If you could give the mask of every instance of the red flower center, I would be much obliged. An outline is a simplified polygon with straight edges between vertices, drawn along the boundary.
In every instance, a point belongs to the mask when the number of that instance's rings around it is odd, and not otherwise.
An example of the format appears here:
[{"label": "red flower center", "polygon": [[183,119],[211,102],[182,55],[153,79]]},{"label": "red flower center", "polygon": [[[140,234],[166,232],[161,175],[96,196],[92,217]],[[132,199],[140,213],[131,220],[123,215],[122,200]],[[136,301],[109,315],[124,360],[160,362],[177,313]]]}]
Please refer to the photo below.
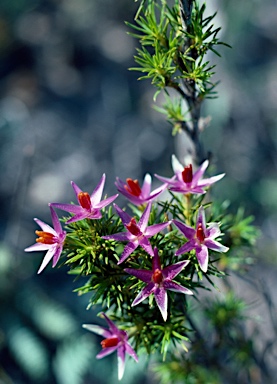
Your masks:
[{"label": "red flower center", "polygon": [[40,236],[36,239],[36,243],[37,242],[45,244],[55,244],[57,242],[55,236],[52,234],[48,232],[40,231],[36,230],[35,232],[37,236]]},{"label": "red flower center", "polygon": [[201,243],[205,240],[205,236],[202,224],[200,222],[197,227],[196,234],[196,236],[200,243]]},{"label": "red flower center", "polygon": [[161,271],[162,270],[156,269],[153,274],[152,277],[153,282],[157,284],[160,284],[162,282],[163,278],[163,276]]},{"label": "red flower center", "polygon": [[86,192],[79,192],[78,195],[78,200],[81,206],[85,209],[90,210],[91,208],[91,202],[90,195]]},{"label": "red flower center", "polygon": [[140,235],[141,233],[141,232],[137,225],[135,218],[132,218],[128,225],[126,227],[130,233],[136,236]]},{"label": "red flower center", "polygon": [[126,181],[127,185],[124,185],[124,187],[128,193],[132,194],[132,195],[137,197],[140,196],[141,192],[141,189],[138,180],[132,180],[131,178],[127,178]]},{"label": "red flower center", "polygon": [[103,349],[106,348],[117,346],[119,342],[119,339],[116,337],[113,337],[109,338],[102,340],[101,345]]},{"label": "red flower center", "polygon": [[190,165],[186,166],[183,171],[182,174],[183,181],[186,183],[191,183],[193,178],[192,165],[191,163]]}]

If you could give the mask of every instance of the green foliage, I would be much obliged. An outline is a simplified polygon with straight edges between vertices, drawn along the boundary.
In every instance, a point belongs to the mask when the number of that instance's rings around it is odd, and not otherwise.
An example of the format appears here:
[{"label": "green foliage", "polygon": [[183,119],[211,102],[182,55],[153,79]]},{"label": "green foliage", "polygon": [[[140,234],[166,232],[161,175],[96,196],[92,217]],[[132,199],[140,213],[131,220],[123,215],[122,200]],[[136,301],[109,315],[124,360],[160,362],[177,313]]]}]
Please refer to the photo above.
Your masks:
[{"label": "green foliage", "polygon": [[[221,42],[218,37],[220,27],[215,28],[213,24],[216,13],[210,16],[205,16],[206,7],[205,3],[200,6],[197,2],[193,2],[192,12],[189,19],[183,20],[180,12],[179,1],[175,0],[171,6],[165,1],[143,1],[140,6],[138,16],[135,24],[127,23],[127,25],[135,31],[131,35],[139,40],[141,47],[137,49],[135,60],[140,67],[129,68],[145,74],[138,79],[151,79],[152,84],[158,88],[154,98],[163,90],[171,88],[178,92],[180,99],[186,102],[188,110],[181,114],[171,114],[173,101],[167,101],[162,112],[168,112],[167,117],[173,126],[174,135],[180,128],[189,132],[186,122],[186,114],[191,114],[191,118],[195,117],[195,111],[205,98],[212,98],[216,96],[215,88],[216,84],[211,81],[215,67],[207,58],[207,53],[212,52],[219,56],[216,46],[223,45],[228,46],[228,44]],[[173,109],[177,110],[181,102],[177,98]]]}]

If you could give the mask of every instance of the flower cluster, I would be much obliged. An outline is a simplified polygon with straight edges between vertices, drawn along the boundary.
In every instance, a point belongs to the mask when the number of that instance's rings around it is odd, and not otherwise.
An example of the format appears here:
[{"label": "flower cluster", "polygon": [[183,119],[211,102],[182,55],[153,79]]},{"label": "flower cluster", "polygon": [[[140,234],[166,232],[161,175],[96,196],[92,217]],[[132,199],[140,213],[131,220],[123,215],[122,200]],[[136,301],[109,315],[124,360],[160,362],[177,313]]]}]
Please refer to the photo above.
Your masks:
[{"label": "flower cluster", "polygon": [[[172,164],[174,175],[171,179],[156,175],[164,184],[151,192],[151,176],[147,174],[141,187],[138,181],[128,178],[125,182],[117,178],[115,184],[119,192],[132,203],[136,213],[134,218],[114,203],[114,207],[121,224],[122,231],[106,234],[98,234],[99,243],[104,241],[104,245],[126,243],[117,261],[117,265],[121,274],[130,275],[132,280],[137,279],[137,294],[131,303],[131,307],[137,306],[150,296],[154,298],[164,322],[168,320],[168,296],[167,291],[192,295],[194,291],[173,280],[192,262],[198,264],[203,272],[207,273],[209,258],[208,249],[219,252],[227,252],[228,248],[216,240],[221,234],[218,223],[206,224],[204,205],[198,205],[195,224],[184,215],[169,209],[163,221],[149,225],[154,200],[167,189],[174,197],[174,192],[182,195],[188,202],[191,195],[204,195],[208,187],[222,178],[223,174],[209,178],[203,180],[203,175],[208,166],[208,159],[193,174],[192,165],[184,166],[173,155]],[[55,209],[63,210],[72,214],[64,223],[69,227],[80,221],[100,220],[103,216],[104,208],[111,204],[118,196],[117,194],[102,200],[102,196],[105,183],[105,173],[91,195],[83,191],[73,182],[71,183],[79,204],[49,203],[54,228],[38,219],[34,219],[43,231],[35,231],[38,237],[35,244],[25,249],[26,252],[48,250],[38,271],[40,274],[52,258],[53,268],[57,264],[67,241],[67,233],[62,227]],[[102,313],[109,326],[109,330],[96,325],[84,325],[85,328],[106,338],[101,343],[103,349],[96,357],[101,358],[117,350],[118,358],[118,375],[120,380],[123,376],[125,364],[125,353],[129,354],[137,361],[137,355],[129,343],[127,332],[116,327],[107,315]],[[157,241],[152,242],[151,238],[156,239],[158,235],[165,241],[167,233],[178,240],[179,247],[173,251],[175,256],[186,254],[186,259],[173,264],[171,258],[169,264],[161,242]],[[151,268],[145,269],[133,268],[136,257],[144,257],[144,266],[151,262]],[[125,267],[120,267],[123,262]],[[160,255],[164,255],[162,261]],[[130,266],[125,265],[129,262]]]}]

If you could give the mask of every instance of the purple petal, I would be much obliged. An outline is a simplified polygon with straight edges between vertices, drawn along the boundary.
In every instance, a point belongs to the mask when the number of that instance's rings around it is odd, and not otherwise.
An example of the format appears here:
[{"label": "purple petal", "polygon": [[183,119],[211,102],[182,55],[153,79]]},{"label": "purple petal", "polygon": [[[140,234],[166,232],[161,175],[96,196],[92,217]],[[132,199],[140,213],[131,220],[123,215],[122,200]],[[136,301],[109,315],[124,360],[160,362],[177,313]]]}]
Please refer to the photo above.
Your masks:
[{"label": "purple petal", "polygon": [[106,199],[101,201],[97,204],[93,207],[95,208],[98,209],[101,209],[106,206],[113,202],[118,196],[118,194],[117,194],[115,195],[114,195]]},{"label": "purple petal", "polygon": [[118,359],[118,380],[121,380],[124,374],[125,368],[125,345],[119,345],[117,353]]},{"label": "purple petal", "polygon": [[138,358],[136,353],[129,343],[127,341],[125,344],[126,353],[127,353],[137,362],[138,362]]},{"label": "purple petal", "polygon": [[57,235],[56,231],[50,226],[42,221],[36,218],[34,218],[34,220],[40,227],[44,232],[48,232],[54,235],[55,236]]},{"label": "purple petal", "polygon": [[104,337],[104,338],[108,338],[114,335],[113,334],[110,330],[109,330],[102,327],[98,325],[90,324],[83,324],[82,327],[87,330]]},{"label": "purple petal", "polygon": [[68,224],[79,221],[84,219],[89,218],[89,212],[84,210],[83,208],[82,211],[83,212],[78,213],[72,217],[68,220],[67,219],[66,224]]},{"label": "purple petal", "polygon": [[90,197],[91,199],[91,203],[93,207],[100,202],[102,195],[105,182],[105,178],[106,178],[105,174],[103,174],[98,184],[94,190]]},{"label": "purple petal", "polygon": [[78,198],[79,193],[83,191],[76,185],[78,184],[75,184],[72,180],[71,183],[72,186],[77,199],[77,201],[79,201]]},{"label": "purple petal", "polygon": [[161,270],[161,266],[160,259],[158,252],[158,250],[155,246],[154,251],[154,256],[152,260],[152,273],[155,272],[156,269]]},{"label": "purple petal", "polygon": [[175,264],[165,267],[162,271],[162,273],[165,279],[173,280],[175,276],[176,276],[187,266],[190,261],[188,260],[184,260],[186,261],[181,261]]},{"label": "purple petal", "polygon": [[54,245],[52,244],[46,244],[40,243],[36,243],[24,249],[25,252],[42,251],[48,250]]},{"label": "purple petal", "polygon": [[81,206],[73,204],[65,204],[55,203],[51,203],[51,207],[57,208],[71,213],[79,213],[83,211],[84,210]]},{"label": "purple petal", "polygon": [[120,259],[117,264],[119,265],[120,264],[125,261],[132,252],[138,247],[138,242],[137,244],[133,242],[129,242],[125,247]]},{"label": "purple petal", "polygon": [[145,231],[144,230],[144,235],[147,237],[151,237],[157,233],[161,231],[165,228],[171,223],[169,222],[164,222],[166,223],[155,224],[147,227]]},{"label": "purple petal", "polygon": [[207,160],[205,160],[194,174],[193,177],[192,184],[195,185],[199,185],[199,182],[197,182],[201,179],[209,164],[209,161]]},{"label": "purple petal", "polygon": [[183,234],[187,239],[193,239],[195,237],[196,231],[195,229],[189,226],[174,219],[172,221],[176,226]]},{"label": "purple petal", "polygon": [[129,233],[125,232],[121,232],[119,233],[103,236],[102,237],[103,239],[110,240],[112,239],[118,241],[128,241],[130,240],[130,236]]},{"label": "purple petal", "polygon": [[149,241],[146,237],[141,237],[143,238],[139,239],[139,243],[142,248],[151,256],[155,255],[154,254],[153,249]]},{"label": "purple petal", "polygon": [[131,217],[131,216],[124,211],[122,210],[114,203],[114,206],[116,210],[118,215],[121,219],[121,220],[125,227],[129,224],[132,218]]},{"label": "purple petal", "polygon": [[134,306],[138,304],[144,300],[151,294],[155,291],[155,285],[152,281],[151,283],[147,284],[147,286],[143,288],[141,292],[137,295],[132,304],[132,306]]},{"label": "purple petal", "polygon": [[134,276],[146,283],[150,283],[152,279],[152,271],[147,270],[143,270],[130,268],[127,268],[123,270],[125,271],[125,272]]},{"label": "purple petal", "polygon": [[175,255],[178,256],[187,252],[191,251],[191,250],[196,248],[198,244],[196,241],[196,240],[193,239],[189,241],[182,246],[176,251]]},{"label": "purple petal", "polygon": [[189,295],[193,295],[193,292],[190,290],[173,281],[164,281],[163,285],[165,289],[180,293],[189,294]]},{"label": "purple petal", "polygon": [[138,226],[142,233],[144,233],[144,232],[147,227],[148,222],[151,209],[151,203],[148,203],[148,204],[141,217],[138,223]]},{"label": "purple petal", "polygon": [[207,272],[208,266],[208,249],[206,245],[202,245],[202,246],[198,248],[200,249],[196,249],[196,254],[200,267],[201,268],[203,272]]},{"label": "purple petal", "polygon": [[141,190],[141,194],[143,198],[147,198],[150,194],[152,181],[151,175],[147,173],[145,176],[143,184]]},{"label": "purple petal", "polygon": [[206,231],[207,237],[211,239],[215,239],[217,237],[221,235],[221,232],[218,224],[216,223],[209,223]]},{"label": "purple petal", "polygon": [[198,186],[204,187],[209,186],[214,183],[222,179],[225,175],[225,173],[221,174],[208,178],[202,180],[197,183]]},{"label": "purple petal", "polygon": [[205,239],[204,244],[210,249],[219,252],[224,252],[224,253],[228,251],[229,249],[229,248],[223,245],[217,241],[210,239]]},{"label": "purple petal", "polygon": [[58,245],[56,248],[56,250],[53,256],[53,258],[52,267],[54,268],[58,262],[62,252],[62,248],[63,250],[62,246]]},{"label": "purple petal", "polygon": [[50,261],[52,258],[56,250],[56,246],[53,246],[51,250],[50,248],[48,251],[44,257],[44,258],[37,273],[38,274],[40,274]]},{"label": "purple petal", "polygon": [[120,335],[120,330],[118,328],[110,318],[109,320],[109,318],[106,314],[102,312],[102,315],[105,319],[109,327],[111,332],[115,335]]},{"label": "purple petal", "polygon": [[157,287],[155,290],[154,294],[156,302],[161,312],[161,313],[164,320],[165,322],[167,318],[167,313],[168,299],[166,291],[163,287]]},{"label": "purple petal", "polygon": [[118,349],[118,346],[113,346],[115,347],[108,347],[101,350],[96,356],[97,359],[100,359],[109,355],[114,352],[114,351]]},{"label": "purple petal", "polygon": [[170,185],[175,180],[176,176],[174,176],[170,178],[163,177],[156,174],[154,176],[161,181],[165,183]]},{"label": "purple petal", "polygon": [[206,223],[205,212],[203,206],[199,206],[201,207],[199,208],[196,222],[196,229],[200,223],[201,224],[205,235],[206,235]]},{"label": "purple petal", "polygon": [[54,228],[57,234],[61,234],[63,232],[62,227],[57,214],[53,208],[52,208],[50,204],[49,206],[51,214],[51,216]]}]

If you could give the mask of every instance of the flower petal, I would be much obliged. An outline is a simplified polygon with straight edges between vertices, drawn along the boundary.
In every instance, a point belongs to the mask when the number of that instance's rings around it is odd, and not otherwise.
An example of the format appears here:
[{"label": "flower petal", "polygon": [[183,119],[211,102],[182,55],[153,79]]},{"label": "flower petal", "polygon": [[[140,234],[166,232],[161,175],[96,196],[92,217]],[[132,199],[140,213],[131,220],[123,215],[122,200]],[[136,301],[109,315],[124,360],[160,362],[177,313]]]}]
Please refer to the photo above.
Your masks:
[{"label": "flower petal", "polygon": [[115,195],[114,195],[106,199],[101,201],[97,204],[93,207],[95,208],[98,209],[101,209],[106,206],[113,202],[118,196],[118,194],[117,194]]},{"label": "flower petal", "polygon": [[125,368],[125,345],[119,345],[117,353],[118,359],[118,380],[121,380],[124,374]]},{"label": "flower petal", "polygon": [[112,336],[114,334],[111,331],[98,325],[90,324],[83,324],[82,327],[87,330],[104,337],[104,338],[108,338]]},{"label": "flower petal", "polygon": [[125,247],[120,259],[117,264],[119,265],[120,264],[125,261],[132,252],[138,247],[138,242],[137,244],[133,242],[129,242]]},{"label": "flower petal", "polygon": [[96,356],[97,359],[100,359],[109,355],[114,352],[114,351],[118,349],[118,346],[113,346],[115,347],[108,347],[101,350]]},{"label": "flower petal", "polygon": [[155,255],[154,254],[153,249],[151,245],[151,244],[147,238],[143,236],[143,237],[139,239],[139,245],[151,256]]},{"label": "flower petal", "polygon": [[126,353],[128,353],[137,363],[138,361],[138,357],[136,353],[129,343],[127,342],[125,343]]},{"label": "flower petal", "polygon": [[76,214],[68,220],[67,219],[66,224],[68,224],[79,221],[84,219],[89,218],[89,212],[84,210],[82,207],[82,212]]},{"label": "flower petal", "polygon": [[94,190],[90,197],[91,199],[91,203],[93,207],[100,202],[102,195],[105,182],[106,177],[105,174],[103,174],[98,184]]},{"label": "flower petal", "polygon": [[155,288],[155,284],[152,282],[148,284],[147,285],[147,286],[143,288],[141,292],[137,295],[132,304],[132,306],[134,306],[138,304],[144,300],[151,294],[154,292]]},{"label": "flower petal", "polygon": [[40,274],[50,261],[54,255],[56,250],[56,245],[55,245],[50,249],[49,249],[45,256],[44,257],[44,258],[37,273],[38,274]]},{"label": "flower petal", "polygon": [[151,203],[148,203],[146,208],[143,213],[138,223],[138,226],[143,234],[147,226],[151,209]]},{"label": "flower petal", "polygon": [[222,234],[220,230],[219,225],[216,223],[209,223],[206,232],[208,238],[213,239],[214,239]]},{"label": "flower petal", "polygon": [[191,250],[196,248],[197,246],[197,242],[193,239],[189,241],[182,246],[176,251],[175,255],[178,256],[187,252],[191,251]]},{"label": "flower petal", "polygon": [[196,256],[198,260],[200,267],[203,271],[203,272],[207,272],[208,266],[208,260],[209,256],[208,253],[208,249],[206,245],[203,245],[197,249],[196,250]]},{"label": "flower petal", "polygon": [[165,279],[173,280],[175,276],[176,276],[187,266],[190,261],[188,260],[184,260],[186,261],[181,261],[175,264],[165,267],[162,271],[162,273]]},{"label": "flower petal", "polygon": [[118,241],[128,241],[130,240],[130,236],[129,233],[125,232],[122,232],[114,234],[103,236],[102,237],[102,238],[108,240],[113,240],[111,239]]},{"label": "flower petal", "polygon": [[147,227],[144,233],[145,236],[147,237],[151,237],[157,233],[161,231],[165,228],[171,223],[169,222],[165,222],[163,223],[155,224]]},{"label": "flower petal", "polygon": [[46,244],[40,243],[36,243],[24,249],[25,252],[42,251],[48,250],[54,245],[52,244]]},{"label": "flower petal", "polygon": [[53,254],[53,258],[52,267],[54,268],[58,262],[62,252],[63,247],[58,244],[56,247],[55,253]]},{"label": "flower petal", "polygon": [[84,209],[81,206],[73,204],[65,204],[55,203],[51,203],[51,207],[57,208],[68,212],[77,214],[78,213],[83,212]]},{"label": "flower petal", "polygon": [[117,212],[117,213],[125,227],[129,224],[132,218],[131,217],[131,216],[124,211],[122,210],[114,203],[115,204],[113,204]]},{"label": "flower petal", "polygon": [[125,272],[134,276],[146,283],[150,283],[152,278],[152,271],[150,270],[145,270],[129,268],[127,268],[123,270],[125,271]]},{"label": "flower petal", "polygon": [[199,206],[201,207],[199,208],[196,222],[196,226],[197,228],[199,224],[201,224],[206,238],[207,233],[206,232],[206,223],[205,212],[203,206]]},{"label": "flower petal", "polygon": [[224,252],[224,253],[228,251],[229,249],[229,248],[223,245],[217,241],[210,239],[205,239],[205,245],[210,249],[219,252]]},{"label": "flower petal", "polygon": [[184,167],[179,161],[175,155],[173,153],[171,161],[172,167],[173,170],[175,174],[181,173],[184,169]]},{"label": "flower petal", "polygon": [[167,313],[168,299],[166,290],[162,286],[156,288],[154,294],[156,302],[159,308],[161,313],[164,320],[165,322],[167,318]]},{"label": "flower petal", "polygon": [[189,294],[189,295],[193,295],[193,292],[187,288],[184,287],[177,283],[173,281],[164,281],[164,283],[163,284],[165,289],[180,293]]},{"label": "flower petal", "polygon": [[195,237],[196,231],[195,229],[185,224],[174,219],[172,221],[175,225],[183,234],[187,239],[193,239]]},{"label": "flower petal", "polygon": [[102,312],[101,315],[102,313],[102,315],[105,319],[108,324],[110,331],[115,335],[120,335],[120,331],[116,325],[114,323],[106,314]]},{"label": "flower petal", "polygon": [[214,183],[222,179],[225,175],[225,173],[223,173],[212,177],[201,180],[197,183],[198,186],[203,187],[209,186]]},{"label": "flower petal", "polygon": [[78,202],[78,196],[81,191],[82,193],[82,191],[77,185],[77,184],[72,181],[71,180],[71,184],[72,186]]},{"label": "flower petal", "polygon": [[200,185],[199,180],[201,179],[209,164],[209,161],[207,160],[205,160],[200,166],[194,174],[193,177],[192,184],[195,185]]},{"label": "flower petal", "polygon": [[151,189],[152,179],[151,175],[148,173],[147,173],[144,178],[144,181],[141,190],[141,194],[143,198],[147,198],[150,194]]},{"label": "flower petal", "polygon": [[34,220],[40,227],[44,232],[48,232],[54,235],[55,236],[57,235],[56,231],[50,226],[42,221],[36,218],[34,218]]},{"label": "flower petal", "polygon": [[50,204],[49,206],[54,229],[55,230],[57,234],[61,234],[63,232],[62,227],[57,214],[53,208],[52,208]]},{"label": "flower petal", "polygon": [[161,270],[160,256],[159,258],[159,256],[157,247],[155,247],[154,250],[154,256],[152,260],[152,273],[154,273],[157,269],[160,270]]}]

